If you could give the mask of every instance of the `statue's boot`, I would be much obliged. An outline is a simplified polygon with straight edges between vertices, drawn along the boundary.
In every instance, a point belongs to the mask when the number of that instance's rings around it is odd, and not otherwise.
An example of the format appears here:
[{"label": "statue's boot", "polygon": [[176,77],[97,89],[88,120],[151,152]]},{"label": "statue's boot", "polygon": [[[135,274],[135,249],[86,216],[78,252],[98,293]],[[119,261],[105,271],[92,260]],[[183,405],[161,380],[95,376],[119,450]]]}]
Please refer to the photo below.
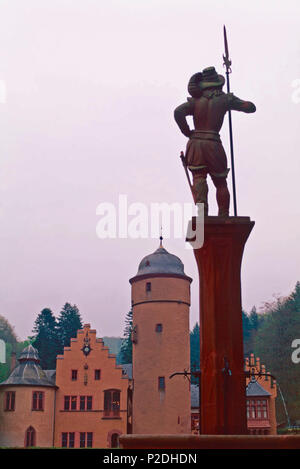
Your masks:
[{"label": "statue's boot", "polygon": [[225,218],[229,216],[229,215],[230,193],[229,192],[226,178],[222,177],[218,177],[212,176],[212,179],[216,188],[216,195],[219,212],[218,210],[218,216],[223,217]]},{"label": "statue's boot", "polygon": [[195,174],[193,174],[193,194],[195,203],[203,203],[204,205],[204,216],[208,216],[208,187],[207,183],[206,176],[205,174],[200,174],[195,172]]}]

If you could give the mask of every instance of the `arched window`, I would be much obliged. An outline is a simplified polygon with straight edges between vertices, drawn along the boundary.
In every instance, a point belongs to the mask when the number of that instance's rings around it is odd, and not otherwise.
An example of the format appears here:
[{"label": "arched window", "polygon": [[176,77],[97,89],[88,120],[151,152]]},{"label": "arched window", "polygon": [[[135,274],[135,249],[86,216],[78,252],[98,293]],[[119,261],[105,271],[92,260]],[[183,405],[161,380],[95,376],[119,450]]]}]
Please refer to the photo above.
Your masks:
[{"label": "arched window", "polygon": [[30,426],[26,431],[25,436],[25,447],[34,447],[36,443],[36,433],[33,427]]},{"label": "arched window", "polygon": [[104,417],[119,417],[120,415],[120,391],[115,389],[104,390]]},{"label": "arched window", "polygon": [[113,433],[111,436],[111,448],[118,448],[119,446],[119,434],[117,433]]},{"label": "arched window", "polygon": [[107,439],[108,447],[111,448],[118,448],[119,446],[119,438],[122,433],[119,429],[115,428],[114,428],[110,430],[107,435]]}]

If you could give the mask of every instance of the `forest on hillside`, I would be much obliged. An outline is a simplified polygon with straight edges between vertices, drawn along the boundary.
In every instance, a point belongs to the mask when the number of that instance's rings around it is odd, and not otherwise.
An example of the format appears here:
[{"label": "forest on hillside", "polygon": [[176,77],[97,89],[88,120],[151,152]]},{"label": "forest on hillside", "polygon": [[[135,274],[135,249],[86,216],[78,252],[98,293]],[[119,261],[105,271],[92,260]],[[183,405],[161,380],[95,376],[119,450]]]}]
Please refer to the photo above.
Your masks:
[{"label": "forest on hillside", "polygon": [[[273,303],[265,303],[262,309],[258,314],[254,307],[248,316],[244,311],[243,314],[244,353],[247,357],[251,353],[260,358],[261,362],[266,366],[266,370],[275,376],[285,401],[291,422],[295,424],[300,424],[300,363],[292,361],[292,355],[295,350],[292,344],[298,338],[300,344],[300,282],[297,283],[293,291],[288,297],[278,298]],[[286,422],[286,417],[283,404],[279,394],[276,402],[277,408],[277,423]]]}]

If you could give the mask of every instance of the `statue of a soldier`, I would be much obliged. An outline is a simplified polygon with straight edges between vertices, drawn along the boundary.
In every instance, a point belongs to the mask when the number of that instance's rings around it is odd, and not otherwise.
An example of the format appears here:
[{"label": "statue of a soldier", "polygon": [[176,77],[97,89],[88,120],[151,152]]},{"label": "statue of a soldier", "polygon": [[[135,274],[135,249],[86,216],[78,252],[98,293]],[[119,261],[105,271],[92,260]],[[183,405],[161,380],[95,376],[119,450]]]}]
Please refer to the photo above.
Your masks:
[{"label": "statue of a soldier", "polygon": [[[175,109],[174,117],[182,133],[189,138],[186,150],[185,162],[193,177],[192,191],[195,203],[204,203],[204,214],[208,215],[208,205],[207,198],[208,194],[207,175],[210,175],[216,188],[216,195],[219,211],[218,215],[222,217],[229,217],[229,208],[230,196],[227,185],[227,179],[228,172],[226,155],[219,134],[226,112],[230,110],[236,110],[251,114],[257,109],[253,103],[241,100],[231,93],[225,93],[221,90],[226,80],[222,75],[218,75],[214,67],[209,67],[204,69],[202,73],[197,73],[192,76],[188,85],[188,91],[192,97]],[[186,118],[189,115],[193,116],[194,130],[190,130]]]}]

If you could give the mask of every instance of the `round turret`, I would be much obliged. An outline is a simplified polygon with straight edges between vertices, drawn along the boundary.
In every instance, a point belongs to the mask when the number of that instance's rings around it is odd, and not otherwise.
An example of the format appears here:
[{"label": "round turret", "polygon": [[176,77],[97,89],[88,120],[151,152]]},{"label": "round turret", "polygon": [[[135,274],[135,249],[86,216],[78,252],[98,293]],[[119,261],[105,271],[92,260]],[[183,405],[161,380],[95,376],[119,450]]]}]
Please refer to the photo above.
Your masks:
[{"label": "round turret", "polygon": [[176,256],[168,252],[161,244],[156,251],[144,257],[140,263],[136,276],[130,279],[132,287],[132,301],[133,323],[132,337],[133,347],[133,379],[134,383],[133,406],[133,433],[140,434],[174,434],[190,432],[190,396],[189,383],[180,376],[176,376],[170,380],[169,376],[177,372],[181,372],[190,368],[189,329],[190,284],[192,279],[185,274],[183,262]]}]

